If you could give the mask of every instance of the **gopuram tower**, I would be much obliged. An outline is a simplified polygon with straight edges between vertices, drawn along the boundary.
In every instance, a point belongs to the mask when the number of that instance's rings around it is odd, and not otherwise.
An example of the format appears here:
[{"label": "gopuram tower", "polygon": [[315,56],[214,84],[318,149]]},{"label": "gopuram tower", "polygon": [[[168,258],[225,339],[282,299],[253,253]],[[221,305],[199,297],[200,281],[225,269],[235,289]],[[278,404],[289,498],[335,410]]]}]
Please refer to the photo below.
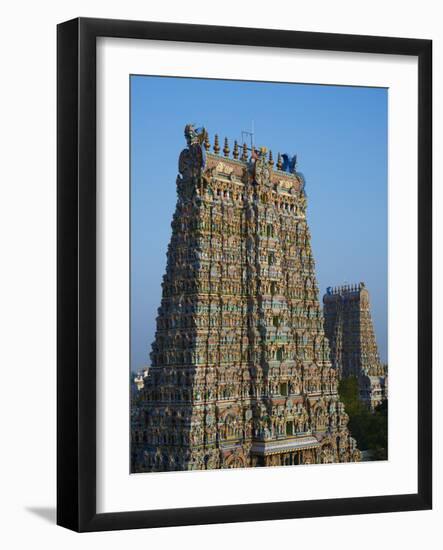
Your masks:
[{"label": "gopuram tower", "polygon": [[358,380],[360,393],[360,399],[373,409],[387,398],[387,373],[385,367],[381,364],[371,316],[369,293],[364,283],[362,282],[357,285],[345,285],[333,288],[329,287],[323,298],[326,335],[330,343],[332,364],[336,367],[341,377],[355,376]]},{"label": "gopuram tower", "polygon": [[187,146],[179,156],[178,196],[170,241],[149,371],[137,396],[132,421],[132,472],[271,466],[358,461],[361,455],[347,429],[348,417],[337,395],[337,372],[330,364],[329,347],[324,332],[306,214],[306,200],[303,177],[296,171],[295,160],[279,154],[276,166],[265,148],[249,150],[234,143],[232,157],[227,139],[221,154],[217,135],[211,153],[207,132],[188,125],[185,129]]}]

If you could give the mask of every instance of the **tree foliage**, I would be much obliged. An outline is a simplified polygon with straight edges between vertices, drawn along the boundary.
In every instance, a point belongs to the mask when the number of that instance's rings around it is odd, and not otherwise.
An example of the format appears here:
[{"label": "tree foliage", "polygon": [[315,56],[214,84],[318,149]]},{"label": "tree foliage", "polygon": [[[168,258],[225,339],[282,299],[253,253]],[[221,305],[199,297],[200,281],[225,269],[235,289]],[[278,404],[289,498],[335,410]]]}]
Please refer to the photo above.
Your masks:
[{"label": "tree foliage", "polygon": [[349,377],[341,380],[339,384],[339,393],[341,401],[344,403],[346,412],[349,416],[349,422],[348,426],[352,436],[356,439],[358,448],[362,451],[370,451],[371,460],[386,460],[388,447],[388,410],[387,401],[385,401],[372,412],[367,407],[359,398],[359,394],[358,381],[356,377]]}]

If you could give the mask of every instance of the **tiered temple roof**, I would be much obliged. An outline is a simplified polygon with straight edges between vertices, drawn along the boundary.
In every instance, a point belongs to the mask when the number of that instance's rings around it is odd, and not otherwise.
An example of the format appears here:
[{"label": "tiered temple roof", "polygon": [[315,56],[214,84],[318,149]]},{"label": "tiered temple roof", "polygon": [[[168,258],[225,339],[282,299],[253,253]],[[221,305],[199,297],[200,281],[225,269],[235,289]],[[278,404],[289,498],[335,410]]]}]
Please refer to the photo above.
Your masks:
[{"label": "tiered temple roof", "polygon": [[337,395],[337,373],[330,362],[328,341],[325,337],[306,213],[305,181],[296,168],[296,157],[278,154],[275,167],[272,154],[263,147],[251,149],[234,141],[232,153],[227,139],[223,141],[222,156],[218,137],[214,136],[213,153],[207,132],[188,125],[185,130],[187,146],[180,155],[177,182],[177,205],[173,219],[155,338],[152,345],[151,364],[132,424],[132,470],[136,472],[358,461],[360,454],[347,428],[348,417]]}]

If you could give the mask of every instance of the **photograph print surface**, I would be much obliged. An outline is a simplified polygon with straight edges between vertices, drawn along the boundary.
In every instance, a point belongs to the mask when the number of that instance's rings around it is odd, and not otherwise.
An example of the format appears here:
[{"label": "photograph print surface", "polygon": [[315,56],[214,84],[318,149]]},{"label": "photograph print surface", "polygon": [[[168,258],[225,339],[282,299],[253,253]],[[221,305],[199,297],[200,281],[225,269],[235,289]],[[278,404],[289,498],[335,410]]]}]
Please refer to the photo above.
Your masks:
[{"label": "photograph print surface", "polygon": [[388,369],[387,294],[387,88],[199,79],[132,75],[130,80],[131,194],[131,369],[129,374],[131,418],[130,472],[134,473],[322,464],[344,462],[387,460]]}]

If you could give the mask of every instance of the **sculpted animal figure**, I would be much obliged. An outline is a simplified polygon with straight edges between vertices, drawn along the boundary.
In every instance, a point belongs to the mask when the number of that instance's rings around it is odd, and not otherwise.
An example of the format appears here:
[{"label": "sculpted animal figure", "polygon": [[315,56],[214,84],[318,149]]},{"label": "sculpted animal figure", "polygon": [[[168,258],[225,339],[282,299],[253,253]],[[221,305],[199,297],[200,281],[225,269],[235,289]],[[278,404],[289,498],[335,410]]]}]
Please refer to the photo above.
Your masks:
[{"label": "sculpted animal figure", "polygon": [[199,143],[197,144],[202,145],[205,139],[207,133],[204,127],[195,128],[194,124],[187,124],[185,127],[185,138],[187,142],[188,146],[192,144]]},{"label": "sculpted animal figure", "polygon": [[283,153],[282,156],[283,161],[282,170],[291,173],[296,173],[297,155],[293,155],[291,158],[287,153]]},{"label": "sculpted animal figure", "polygon": [[207,135],[207,130],[203,127],[199,128],[195,128],[194,124],[187,124],[184,131],[185,137],[188,147],[187,156],[193,158],[199,168],[204,168],[206,164],[206,151],[204,146],[204,142]]}]

